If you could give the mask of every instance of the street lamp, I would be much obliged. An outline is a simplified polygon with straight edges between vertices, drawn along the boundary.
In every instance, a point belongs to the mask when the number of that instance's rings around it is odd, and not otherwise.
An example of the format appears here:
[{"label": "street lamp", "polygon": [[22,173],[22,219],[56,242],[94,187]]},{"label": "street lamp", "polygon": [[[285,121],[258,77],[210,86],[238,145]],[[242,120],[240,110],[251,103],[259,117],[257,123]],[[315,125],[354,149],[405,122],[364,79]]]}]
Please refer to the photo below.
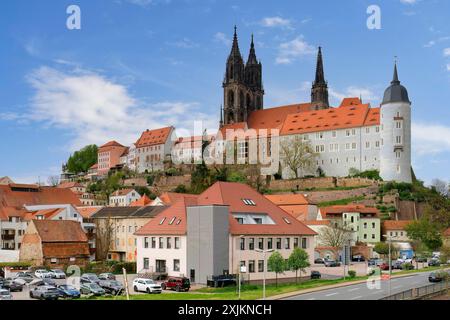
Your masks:
[{"label": "street lamp", "polygon": [[395,238],[396,238],[396,236],[384,235],[382,236],[386,238],[387,238],[389,246],[389,255],[388,259],[389,267],[388,293],[389,297],[391,294],[391,283],[392,267],[391,250],[392,239]]},{"label": "street lamp", "polygon": [[[241,255],[239,255],[238,264],[238,269],[239,267],[238,274],[238,298],[240,301],[241,297],[241,268],[242,268],[240,259],[241,257]],[[239,238],[239,239],[243,239],[244,237],[244,235],[240,235]],[[241,252],[242,250],[240,246],[240,241],[242,240],[239,240],[239,248]],[[245,241],[244,244],[244,248],[243,248],[245,251]]]},{"label": "street lamp", "polygon": [[265,300],[266,296],[266,254],[274,251],[274,249],[269,249],[265,250],[259,249],[255,249],[256,252],[263,253],[263,300]]}]

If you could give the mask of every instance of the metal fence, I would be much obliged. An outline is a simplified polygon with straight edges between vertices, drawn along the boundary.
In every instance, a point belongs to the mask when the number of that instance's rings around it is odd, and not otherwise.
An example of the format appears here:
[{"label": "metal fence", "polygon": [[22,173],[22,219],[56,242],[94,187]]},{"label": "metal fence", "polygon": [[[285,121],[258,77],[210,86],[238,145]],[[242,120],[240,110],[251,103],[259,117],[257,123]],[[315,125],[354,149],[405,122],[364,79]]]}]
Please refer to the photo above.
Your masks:
[{"label": "metal fence", "polygon": [[428,297],[429,296],[433,296],[438,294],[447,292],[449,289],[449,281],[441,281],[443,282],[436,283],[421,287],[417,288],[410,289],[399,293],[388,296],[379,300],[414,300]]}]

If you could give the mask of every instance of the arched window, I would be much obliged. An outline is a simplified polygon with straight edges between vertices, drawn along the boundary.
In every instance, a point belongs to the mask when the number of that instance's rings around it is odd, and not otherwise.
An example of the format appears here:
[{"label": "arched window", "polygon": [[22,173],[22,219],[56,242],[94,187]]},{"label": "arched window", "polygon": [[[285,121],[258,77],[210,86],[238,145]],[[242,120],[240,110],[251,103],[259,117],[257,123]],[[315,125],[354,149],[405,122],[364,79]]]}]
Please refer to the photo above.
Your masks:
[{"label": "arched window", "polygon": [[240,92],[239,100],[240,98],[239,104],[242,108],[243,107],[245,106],[244,95],[242,89]]},{"label": "arched window", "polygon": [[233,75],[234,71],[233,65],[230,66],[230,71],[229,78],[232,79],[233,79]]},{"label": "arched window", "polygon": [[249,94],[247,94],[246,103],[247,110],[250,110],[252,105],[252,103],[251,98]]},{"label": "arched window", "polygon": [[229,107],[234,107],[234,93],[231,89],[228,93],[228,103]]}]

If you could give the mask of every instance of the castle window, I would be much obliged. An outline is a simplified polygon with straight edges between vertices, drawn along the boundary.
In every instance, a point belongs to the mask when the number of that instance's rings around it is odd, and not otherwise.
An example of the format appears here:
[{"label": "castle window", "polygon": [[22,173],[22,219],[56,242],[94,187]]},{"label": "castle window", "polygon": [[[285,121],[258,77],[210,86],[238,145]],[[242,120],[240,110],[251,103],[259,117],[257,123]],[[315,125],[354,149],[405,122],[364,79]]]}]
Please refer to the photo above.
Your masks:
[{"label": "castle window", "polygon": [[380,146],[380,141],[376,141],[375,144],[376,148],[379,148]]},{"label": "castle window", "polygon": [[370,149],[370,142],[367,141],[365,145],[366,149]]},{"label": "castle window", "polygon": [[400,173],[401,171],[400,165],[397,165],[397,173]]},{"label": "castle window", "polygon": [[349,137],[350,135],[350,130],[346,130],[346,136]]},{"label": "castle window", "polygon": [[396,136],[396,142],[397,144],[401,144],[402,142],[401,136]]},{"label": "castle window", "polygon": [[368,126],[366,129],[366,133],[369,134],[370,133],[370,129]]},{"label": "castle window", "polygon": [[400,121],[396,121],[396,127],[397,129],[401,129],[402,127],[402,122]]},{"label": "castle window", "polygon": [[399,159],[400,159],[401,155],[401,152],[400,151],[396,151],[396,158]]},{"label": "castle window", "polygon": [[332,131],[332,137],[335,138],[337,137],[337,132],[336,131]]},{"label": "castle window", "polygon": [[375,130],[378,134],[380,132],[380,128],[378,125],[375,129]]}]

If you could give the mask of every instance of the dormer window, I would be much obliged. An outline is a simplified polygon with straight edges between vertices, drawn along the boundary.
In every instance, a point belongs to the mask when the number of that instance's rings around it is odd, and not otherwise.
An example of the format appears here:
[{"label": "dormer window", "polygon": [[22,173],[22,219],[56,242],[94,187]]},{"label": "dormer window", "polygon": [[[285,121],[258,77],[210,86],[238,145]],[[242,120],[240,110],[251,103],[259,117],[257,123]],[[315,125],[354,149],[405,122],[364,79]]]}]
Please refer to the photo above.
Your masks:
[{"label": "dormer window", "polygon": [[244,219],[240,217],[239,217],[237,219],[236,217],[236,221],[239,223],[237,224],[243,224],[244,223]]},{"label": "dormer window", "polygon": [[181,219],[178,219],[177,223],[176,221],[176,225],[179,225],[181,223]]},{"label": "dormer window", "polygon": [[262,218],[253,218],[253,220],[254,220],[256,224],[262,224]]}]

